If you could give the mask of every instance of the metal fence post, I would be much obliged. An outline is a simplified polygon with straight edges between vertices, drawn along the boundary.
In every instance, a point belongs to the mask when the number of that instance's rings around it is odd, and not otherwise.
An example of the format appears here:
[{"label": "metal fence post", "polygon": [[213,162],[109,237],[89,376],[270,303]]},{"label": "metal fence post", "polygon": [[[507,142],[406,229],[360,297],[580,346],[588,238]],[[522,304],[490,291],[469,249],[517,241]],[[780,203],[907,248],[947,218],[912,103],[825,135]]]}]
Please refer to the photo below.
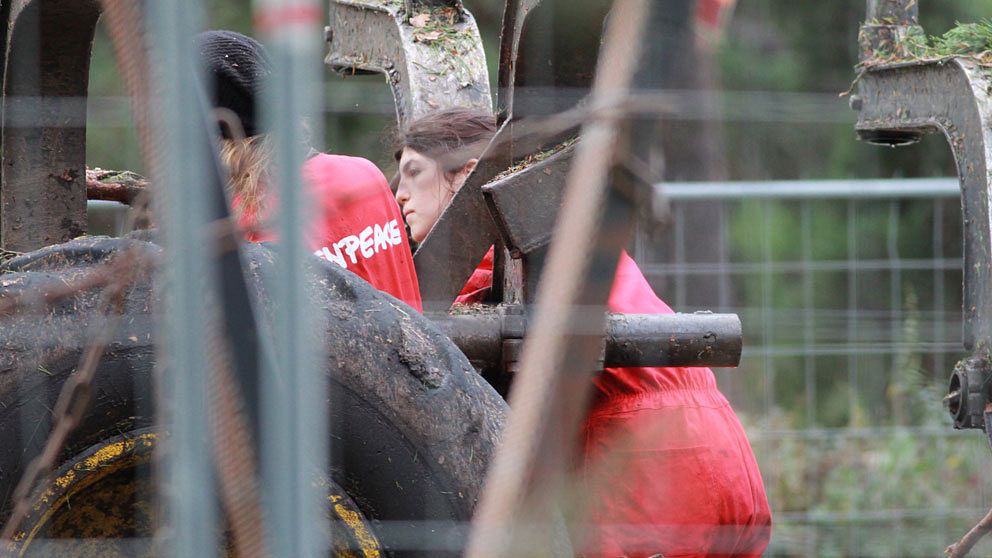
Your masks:
[{"label": "metal fence post", "polygon": [[202,185],[203,177],[210,175],[209,154],[198,139],[202,129],[201,114],[188,108],[199,104],[195,84],[188,79],[192,57],[191,38],[200,20],[200,7],[195,1],[148,2],[153,43],[150,54],[153,58],[155,102],[164,153],[157,200],[161,207],[163,242],[166,252],[166,262],[161,275],[165,296],[162,311],[165,323],[163,355],[167,355],[169,373],[164,376],[166,396],[160,399],[170,406],[166,426],[172,436],[165,469],[167,520],[170,530],[167,537],[168,555],[178,557],[209,556],[215,553],[217,518],[207,402],[209,391],[205,339],[206,316],[198,281],[208,276],[209,246],[199,238],[209,219],[207,191]]},{"label": "metal fence post", "polygon": [[322,42],[321,3],[310,0],[260,0],[255,3],[255,20],[272,56],[273,69],[263,101],[263,122],[275,145],[273,188],[277,190],[278,276],[267,277],[275,295],[275,362],[265,367],[262,378],[261,435],[263,491],[270,524],[272,556],[298,557],[327,555],[320,496],[314,488],[315,472],[325,470],[328,461],[325,406],[327,382],[322,368],[318,366],[321,340],[314,335],[316,319],[309,303],[308,289],[315,288],[316,280],[309,280],[306,266],[308,254],[303,235],[313,215],[307,210],[311,205],[301,178],[301,168],[308,154],[307,139],[322,137],[319,100],[323,77],[320,54]]}]

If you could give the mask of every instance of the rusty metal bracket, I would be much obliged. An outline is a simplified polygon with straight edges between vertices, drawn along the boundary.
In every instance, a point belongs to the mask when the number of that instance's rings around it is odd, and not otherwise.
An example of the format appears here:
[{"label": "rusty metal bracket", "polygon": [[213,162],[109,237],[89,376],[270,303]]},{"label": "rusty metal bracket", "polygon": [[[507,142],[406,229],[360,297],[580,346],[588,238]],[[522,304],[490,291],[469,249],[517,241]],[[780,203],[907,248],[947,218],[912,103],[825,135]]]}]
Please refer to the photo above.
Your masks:
[{"label": "rusty metal bracket", "polygon": [[[426,310],[443,311],[447,309],[489,247],[499,240],[506,242],[515,255],[528,255],[545,246],[560,203],[562,183],[542,184],[539,195],[532,179],[550,168],[542,165],[537,171],[526,169],[505,179],[505,183],[494,187],[493,192],[505,185],[507,190],[484,199],[482,187],[495,178],[513,163],[567,137],[568,131],[550,134],[522,134],[511,114],[514,88],[536,85],[552,92],[555,87],[565,86],[570,94],[580,91],[585,96],[591,83],[600,37],[599,29],[610,2],[596,1],[596,8],[601,17],[593,24],[597,32],[580,38],[588,63],[581,75],[574,73],[574,66],[562,63],[566,58],[574,62],[576,52],[563,52],[561,45],[528,62],[538,71],[546,73],[547,64],[559,59],[549,75],[530,78],[517,72],[519,49],[523,41],[540,42],[547,29],[532,26],[525,30],[525,22],[532,11],[539,7],[545,8],[545,15],[553,13],[555,2],[546,0],[507,0],[504,15],[500,57],[500,114],[505,121],[475,170],[419,248],[415,258]],[[543,200],[538,208],[518,204],[528,187]],[[550,116],[549,111],[536,109],[525,99],[521,114]],[[568,162],[556,158],[552,168],[564,171]],[[567,23],[554,22],[557,27],[567,28]],[[566,4],[559,2],[558,9],[567,9]],[[529,230],[522,224],[529,221],[532,226]],[[504,275],[515,271],[500,269]]]},{"label": "rusty metal bracket", "polygon": [[961,187],[964,234],[963,345],[973,354],[955,365],[945,402],[954,420],[955,428],[985,429],[987,407],[992,397],[989,388],[992,373],[988,362],[992,345],[992,291],[988,287],[992,278],[992,209],[990,205],[990,173],[992,169],[992,73],[973,59],[962,57],[878,65],[877,61],[906,55],[907,39],[924,34],[918,23],[918,5],[916,0],[868,0],[868,18],[860,33],[862,71],[858,81],[858,94],[852,98],[851,106],[859,113],[856,129],[860,138],[871,143],[894,146],[918,141],[925,133],[942,133],[953,151]]},{"label": "rusty metal bracket", "polygon": [[992,347],[992,289],[988,288],[992,281],[992,212],[989,205],[989,173],[992,169],[992,106],[989,95],[992,83],[989,70],[966,58],[952,58],[934,62],[908,63],[866,69],[858,83],[859,93],[855,107],[860,109],[856,129],[863,140],[878,141],[879,135],[941,133],[945,136],[953,152],[961,185],[964,232],[964,309],[963,342],[968,350],[984,354]]},{"label": "rusty metal bracket", "polygon": [[505,124],[498,132],[481,158],[479,164],[456,194],[431,231],[418,248],[414,257],[425,312],[446,312],[486,253],[498,238],[498,233],[486,207],[481,188],[507,167],[508,161],[505,153],[506,139],[511,131]]},{"label": "rusty metal bracket", "polygon": [[613,4],[612,0],[587,0],[581,3],[570,0],[506,0],[502,25],[498,79],[498,113],[504,117],[546,116],[572,108],[590,92],[600,47],[604,21]]},{"label": "rusty metal bracket", "polygon": [[[483,188],[509,168],[512,160],[511,149],[535,154],[547,139],[540,135],[512,138],[514,132],[512,119],[503,124],[481,157],[479,164],[456,194],[431,231],[418,248],[414,258],[420,284],[424,308],[427,312],[446,312],[486,253],[502,237],[493,212],[503,211],[491,208],[483,194]],[[551,196],[558,205],[551,206],[546,202],[538,206],[532,205],[522,214],[508,219],[544,220],[549,228],[553,223],[553,214],[557,212],[561,197],[559,192]],[[532,177],[530,167],[517,172]],[[545,184],[542,188],[561,188],[560,184]],[[527,182],[520,181],[519,188],[526,188]],[[522,231],[517,233],[522,238],[526,238]],[[542,193],[533,195],[547,196],[551,194]]]},{"label": "rusty metal bracket", "polygon": [[990,374],[990,363],[988,358],[972,356],[964,359],[956,364],[950,380],[949,394],[945,399],[948,409],[954,420],[955,429],[981,429],[986,427],[985,418],[989,392],[988,385]]},{"label": "rusty metal bracket", "polygon": [[3,66],[2,170],[0,174],[0,243],[4,249],[23,252],[71,239],[86,232],[85,131],[89,63],[96,23],[100,13],[99,3],[94,0],[15,0],[3,3],[7,13]]},{"label": "rusty metal bracket", "polygon": [[514,258],[519,258],[547,245],[550,241],[553,231],[554,223],[561,205],[565,182],[575,149],[575,145],[570,145],[546,159],[507,176],[496,180],[482,187],[483,194],[504,244]]},{"label": "rusty metal bracket", "polygon": [[521,35],[527,15],[539,4],[541,0],[506,0],[501,27],[499,69],[498,67],[497,113],[501,119],[509,118],[512,111],[515,75]]},{"label": "rusty metal bracket", "polygon": [[[384,74],[393,92],[398,120],[401,124],[436,110],[454,107],[475,107],[492,111],[492,102],[485,56],[476,21],[458,0],[405,0],[401,2],[385,0],[332,0],[330,4],[330,25],[325,29],[330,51],[325,60],[336,72],[346,74],[358,71]],[[413,21],[418,14],[428,14],[427,24],[416,27]]]}]

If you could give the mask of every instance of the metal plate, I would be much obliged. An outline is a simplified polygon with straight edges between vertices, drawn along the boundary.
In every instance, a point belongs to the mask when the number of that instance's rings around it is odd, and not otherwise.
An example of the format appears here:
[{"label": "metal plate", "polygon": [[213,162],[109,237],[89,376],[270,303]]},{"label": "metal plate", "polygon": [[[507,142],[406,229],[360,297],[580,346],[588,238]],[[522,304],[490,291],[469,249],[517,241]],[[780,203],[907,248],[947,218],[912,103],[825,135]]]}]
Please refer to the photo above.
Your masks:
[{"label": "metal plate", "polygon": [[[457,0],[408,0],[402,3],[384,0],[332,0],[330,6],[330,24],[326,30],[329,49],[325,62],[338,72],[346,74],[357,70],[384,74],[393,92],[398,120],[401,124],[440,109],[456,107],[474,107],[492,111],[492,102],[485,56],[478,28],[471,14]],[[411,18],[422,13],[432,17],[427,26],[418,28],[411,24]],[[431,14],[452,14],[455,22],[447,23]]]}]

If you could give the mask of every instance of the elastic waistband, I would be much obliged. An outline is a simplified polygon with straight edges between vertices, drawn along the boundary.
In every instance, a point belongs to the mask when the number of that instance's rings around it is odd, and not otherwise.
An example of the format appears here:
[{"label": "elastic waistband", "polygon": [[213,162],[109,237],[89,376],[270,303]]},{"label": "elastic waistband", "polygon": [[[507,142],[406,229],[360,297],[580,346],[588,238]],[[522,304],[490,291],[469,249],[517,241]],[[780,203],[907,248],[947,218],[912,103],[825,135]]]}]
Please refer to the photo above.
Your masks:
[{"label": "elastic waistband", "polygon": [[729,407],[729,403],[723,394],[715,387],[688,387],[677,389],[669,389],[646,391],[637,393],[608,395],[600,393],[589,412],[589,417],[628,412],[644,409],[674,407],[687,407],[718,408]]}]

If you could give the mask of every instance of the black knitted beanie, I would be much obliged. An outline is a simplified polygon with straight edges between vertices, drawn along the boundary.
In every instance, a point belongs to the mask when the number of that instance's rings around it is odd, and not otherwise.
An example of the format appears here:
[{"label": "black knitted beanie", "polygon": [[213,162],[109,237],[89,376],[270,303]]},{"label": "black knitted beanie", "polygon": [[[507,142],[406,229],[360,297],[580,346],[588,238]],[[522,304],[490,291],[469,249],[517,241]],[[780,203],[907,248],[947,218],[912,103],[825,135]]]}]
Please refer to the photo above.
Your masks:
[{"label": "black knitted beanie", "polygon": [[[251,38],[236,32],[223,30],[211,30],[195,36],[194,43],[198,52],[206,67],[210,97],[214,107],[229,109],[235,113],[240,119],[246,135],[250,137],[259,133],[257,117],[257,106],[263,85],[271,72],[271,61],[263,45]],[[229,137],[231,131],[223,129],[224,137]]]}]

